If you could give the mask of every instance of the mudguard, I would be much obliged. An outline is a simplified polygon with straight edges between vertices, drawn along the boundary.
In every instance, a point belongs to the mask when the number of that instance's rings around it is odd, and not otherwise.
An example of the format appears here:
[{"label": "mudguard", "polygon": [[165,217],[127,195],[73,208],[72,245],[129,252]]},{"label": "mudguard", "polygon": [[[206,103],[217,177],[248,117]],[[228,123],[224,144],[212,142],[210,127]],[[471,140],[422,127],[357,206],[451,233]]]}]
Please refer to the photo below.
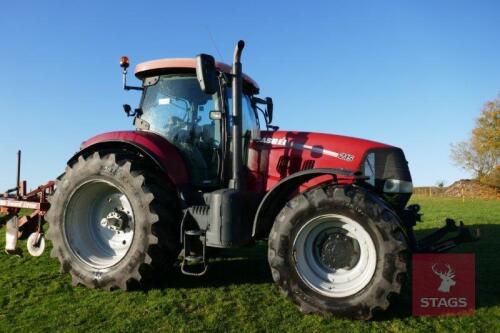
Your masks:
[{"label": "mudguard", "polygon": [[176,147],[159,135],[151,132],[139,131],[119,131],[104,133],[91,138],[83,143],[79,152],[74,155],[67,163],[70,164],[77,160],[79,156],[87,156],[96,151],[103,150],[128,150],[139,153],[149,158],[161,171],[165,173],[173,185],[179,187],[186,186],[189,182],[189,176],[185,162]]},{"label": "mudguard", "polygon": [[336,182],[338,176],[355,179],[359,177],[351,171],[343,169],[323,168],[305,170],[295,173],[284,178],[271,189],[264,197],[259,205],[254,219],[252,235],[254,237],[265,237],[267,232],[271,229],[275,217],[289,199],[290,194],[295,192],[303,184],[317,177],[328,175],[333,176],[333,181]]}]

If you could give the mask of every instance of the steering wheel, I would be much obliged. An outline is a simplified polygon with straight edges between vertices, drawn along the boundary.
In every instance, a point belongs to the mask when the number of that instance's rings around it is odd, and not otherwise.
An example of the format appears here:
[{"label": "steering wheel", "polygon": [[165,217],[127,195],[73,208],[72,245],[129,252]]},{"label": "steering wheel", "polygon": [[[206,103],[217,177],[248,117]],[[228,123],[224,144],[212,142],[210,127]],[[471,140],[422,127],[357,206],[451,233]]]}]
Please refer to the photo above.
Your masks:
[{"label": "steering wheel", "polygon": [[174,140],[181,141],[181,142],[186,140],[187,132],[186,128],[187,126],[187,122],[180,118],[176,116],[169,116],[164,126],[164,128],[166,131],[166,136]]},{"label": "steering wheel", "polygon": [[183,126],[186,124],[184,120],[176,116],[169,116],[169,117],[165,126],[165,128],[167,128],[172,126],[179,127]]}]

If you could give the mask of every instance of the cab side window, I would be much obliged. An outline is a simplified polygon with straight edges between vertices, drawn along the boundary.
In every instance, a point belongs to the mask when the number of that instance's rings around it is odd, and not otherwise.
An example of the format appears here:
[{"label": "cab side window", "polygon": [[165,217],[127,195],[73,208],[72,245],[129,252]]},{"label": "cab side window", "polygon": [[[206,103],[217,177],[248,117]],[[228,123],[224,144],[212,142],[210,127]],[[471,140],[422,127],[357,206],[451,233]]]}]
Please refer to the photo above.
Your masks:
[{"label": "cab side window", "polygon": [[[251,104],[250,97],[244,94],[242,101],[242,137],[251,137],[252,131],[255,135],[260,136],[260,128],[259,121]],[[232,114],[232,101],[231,92],[229,91],[227,96],[228,104],[229,114]]]},{"label": "cab side window", "polygon": [[253,130],[254,134],[259,133],[260,137],[260,128],[258,119],[257,119],[249,97],[245,95],[242,102],[242,133],[244,137],[251,135]]}]

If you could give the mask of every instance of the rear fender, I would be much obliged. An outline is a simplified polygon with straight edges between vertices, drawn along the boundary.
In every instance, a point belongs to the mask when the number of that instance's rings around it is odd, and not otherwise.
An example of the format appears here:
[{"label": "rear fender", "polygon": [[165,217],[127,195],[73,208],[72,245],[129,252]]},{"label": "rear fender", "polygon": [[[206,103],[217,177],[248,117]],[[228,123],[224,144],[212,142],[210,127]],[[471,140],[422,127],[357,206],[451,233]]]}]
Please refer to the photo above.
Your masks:
[{"label": "rear fender", "polygon": [[137,154],[146,158],[165,175],[172,184],[177,187],[188,187],[189,179],[185,163],[180,154],[174,147],[167,147],[172,145],[166,141],[161,146],[155,142],[149,140],[147,147],[143,144],[129,140],[117,139],[113,139],[98,141],[92,139],[85,142],[81,150],[68,160],[68,164],[71,165],[81,156],[87,157],[97,151],[128,151]]}]

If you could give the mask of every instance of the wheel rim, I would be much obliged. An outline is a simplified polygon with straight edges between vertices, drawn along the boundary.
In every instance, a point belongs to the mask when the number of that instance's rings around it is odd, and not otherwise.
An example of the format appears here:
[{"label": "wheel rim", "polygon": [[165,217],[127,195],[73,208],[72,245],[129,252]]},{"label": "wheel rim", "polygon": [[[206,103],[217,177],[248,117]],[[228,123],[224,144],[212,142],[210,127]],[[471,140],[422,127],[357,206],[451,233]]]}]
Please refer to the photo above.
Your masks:
[{"label": "wheel rim", "polygon": [[93,180],[80,185],[71,196],[65,211],[64,228],[65,238],[69,247],[76,257],[89,266],[99,269],[104,269],[115,265],[125,257],[131,246],[134,235],[134,214],[127,196],[119,189],[109,182],[101,180]]},{"label": "wheel rim", "polygon": [[298,232],[293,243],[293,253],[297,272],[304,283],[321,294],[330,297],[345,297],[353,295],[365,287],[370,281],[374,274],[376,266],[376,251],[373,240],[365,229],[357,222],[345,216],[333,214],[326,214],[312,219],[305,223]]}]

